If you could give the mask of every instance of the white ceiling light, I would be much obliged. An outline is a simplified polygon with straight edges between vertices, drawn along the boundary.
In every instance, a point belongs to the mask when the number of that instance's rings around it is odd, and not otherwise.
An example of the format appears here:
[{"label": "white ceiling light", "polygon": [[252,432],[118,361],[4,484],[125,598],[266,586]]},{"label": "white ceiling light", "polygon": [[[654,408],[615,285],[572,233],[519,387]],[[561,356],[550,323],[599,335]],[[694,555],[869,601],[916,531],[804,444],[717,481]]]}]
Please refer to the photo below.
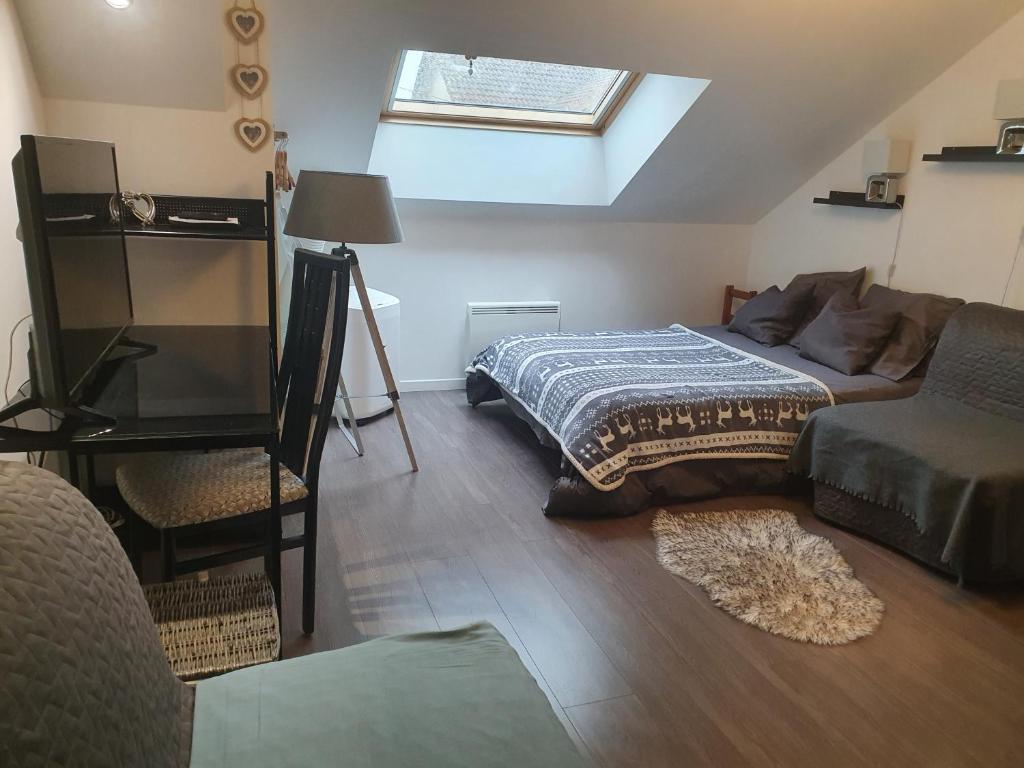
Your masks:
[{"label": "white ceiling light", "polygon": [[105,1],[109,7],[120,10],[128,8],[131,4],[132,0],[105,0]]}]

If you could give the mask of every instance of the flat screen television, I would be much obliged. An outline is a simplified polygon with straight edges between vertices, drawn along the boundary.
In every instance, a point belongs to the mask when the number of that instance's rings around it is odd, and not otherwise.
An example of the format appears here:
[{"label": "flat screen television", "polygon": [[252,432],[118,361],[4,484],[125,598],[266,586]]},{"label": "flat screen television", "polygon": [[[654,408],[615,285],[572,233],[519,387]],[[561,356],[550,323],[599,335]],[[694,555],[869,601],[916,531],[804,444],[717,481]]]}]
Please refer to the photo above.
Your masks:
[{"label": "flat screen television", "polygon": [[115,151],[112,143],[37,136],[21,136],[21,148],[12,162],[32,314],[30,365],[33,397],[42,407],[65,408],[76,406],[97,369],[134,321],[123,225],[119,216],[112,222],[110,199],[120,200]]}]

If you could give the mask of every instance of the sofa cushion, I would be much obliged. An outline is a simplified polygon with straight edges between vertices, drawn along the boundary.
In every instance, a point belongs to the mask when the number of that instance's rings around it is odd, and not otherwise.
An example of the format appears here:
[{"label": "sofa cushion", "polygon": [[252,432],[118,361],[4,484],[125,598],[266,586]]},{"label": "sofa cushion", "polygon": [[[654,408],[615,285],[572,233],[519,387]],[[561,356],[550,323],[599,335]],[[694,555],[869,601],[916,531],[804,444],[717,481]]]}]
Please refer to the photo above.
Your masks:
[{"label": "sofa cushion", "polygon": [[738,310],[729,326],[729,330],[743,335],[767,346],[773,346],[784,343],[792,334],[804,316],[812,298],[813,290],[811,286],[799,286],[782,291],[775,285],[747,300]]},{"label": "sofa cushion", "polygon": [[201,682],[197,685],[191,768],[256,768],[286,765],[318,766],[343,765],[347,768],[383,768],[415,766],[539,768],[549,766],[580,768],[585,765],[539,687],[500,633],[489,624],[483,623],[456,630],[380,638],[350,647],[253,667]]},{"label": "sofa cushion", "polygon": [[921,375],[916,370],[933,349],[948,319],[965,302],[961,299],[922,293],[911,293],[872,284],[861,301],[862,306],[894,309],[902,315],[891,337],[879,356],[871,366],[870,372],[894,381],[902,380],[912,374]]},{"label": "sofa cushion", "polygon": [[896,310],[887,308],[862,308],[853,294],[838,292],[830,299],[823,310],[803,331],[800,342],[800,356],[820,363],[848,375],[854,375],[865,371],[886,344],[900,317]]},{"label": "sofa cushion", "polygon": [[800,274],[793,278],[786,289],[803,286],[810,286],[813,291],[813,297],[804,317],[795,330],[788,342],[792,346],[799,347],[801,333],[818,315],[833,295],[839,291],[858,297],[866,271],[866,267],[851,271],[836,271]]},{"label": "sofa cushion", "polygon": [[[165,529],[208,522],[269,509],[271,496],[270,457],[263,450],[232,449],[198,454],[181,453],[134,456],[116,469],[115,478],[119,492],[134,512],[155,528]],[[309,496],[303,481],[282,464],[279,468],[279,491],[281,504],[285,504]]]}]

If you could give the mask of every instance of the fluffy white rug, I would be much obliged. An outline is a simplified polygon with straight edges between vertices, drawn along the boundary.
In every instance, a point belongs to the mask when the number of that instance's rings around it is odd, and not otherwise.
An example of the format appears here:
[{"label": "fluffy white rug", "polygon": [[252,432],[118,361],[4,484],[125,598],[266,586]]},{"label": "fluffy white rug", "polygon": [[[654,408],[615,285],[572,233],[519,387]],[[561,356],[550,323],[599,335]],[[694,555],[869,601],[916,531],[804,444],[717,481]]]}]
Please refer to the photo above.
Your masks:
[{"label": "fluffy white rug", "polygon": [[656,538],[659,560],[666,569],[704,588],[714,603],[742,621],[787,638],[826,645],[844,644],[873,633],[881,621],[885,605],[859,580],[831,542],[801,529],[793,513],[777,509],[762,509],[673,514],[659,509],[652,526]]}]

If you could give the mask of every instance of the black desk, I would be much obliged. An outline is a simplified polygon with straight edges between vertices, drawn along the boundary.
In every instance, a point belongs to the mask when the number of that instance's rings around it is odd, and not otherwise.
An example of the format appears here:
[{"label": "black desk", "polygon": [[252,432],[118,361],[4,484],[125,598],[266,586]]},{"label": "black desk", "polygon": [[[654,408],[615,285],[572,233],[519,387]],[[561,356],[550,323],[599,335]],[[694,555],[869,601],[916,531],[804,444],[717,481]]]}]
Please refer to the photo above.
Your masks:
[{"label": "black desk", "polygon": [[115,426],[72,421],[62,428],[67,440],[66,450],[77,454],[242,447],[273,447],[277,434],[270,401],[270,338],[267,326],[133,326],[128,334],[133,340],[156,346],[156,353],[138,357],[129,349],[127,357],[111,360],[104,367],[86,399],[88,405],[118,420]]},{"label": "black desk", "polygon": [[98,454],[250,447],[262,447],[271,455],[271,514],[275,545],[270,560],[274,565],[270,577],[280,604],[280,502],[276,419],[272,405],[271,338],[268,326],[133,326],[128,335],[132,340],[155,346],[155,351],[140,354],[138,350],[120,346],[102,367],[83,399],[83,404],[117,420],[115,425],[66,418],[58,430],[33,437],[21,447],[14,441],[0,441],[0,451],[63,450],[68,453],[72,484],[79,486],[79,457],[86,456],[89,492],[94,489],[93,457]]}]

